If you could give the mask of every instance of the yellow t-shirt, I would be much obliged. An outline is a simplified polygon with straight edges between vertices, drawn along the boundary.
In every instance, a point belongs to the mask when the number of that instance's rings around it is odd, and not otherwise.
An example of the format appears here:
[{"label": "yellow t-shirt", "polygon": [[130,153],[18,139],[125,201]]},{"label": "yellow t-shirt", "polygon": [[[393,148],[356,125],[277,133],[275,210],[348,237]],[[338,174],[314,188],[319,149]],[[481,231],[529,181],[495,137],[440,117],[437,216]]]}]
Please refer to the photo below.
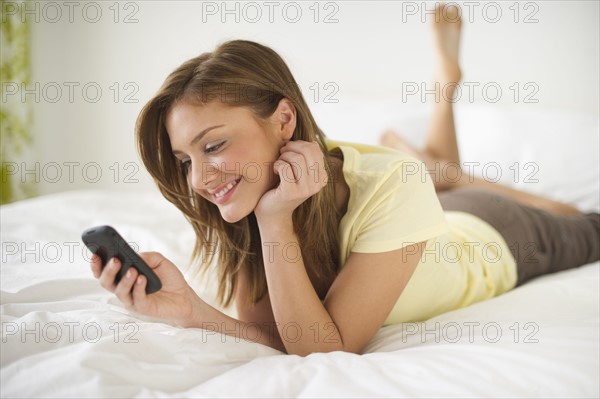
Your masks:
[{"label": "yellow t-shirt", "polygon": [[338,147],[344,155],[343,174],[350,191],[347,211],[340,222],[340,261],[342,266],[351,252],[372,253],[391,251],[418,242],[427,240],[426,248],[414,273],[383,325],[426,320],[436,315],[496,296],[513,288],[516,283],[516,263],[505,240],[491,225],[470,213],[442,210],[432,182],[422,162],[402,152],[383,147],[327,140],[329,150]]}]

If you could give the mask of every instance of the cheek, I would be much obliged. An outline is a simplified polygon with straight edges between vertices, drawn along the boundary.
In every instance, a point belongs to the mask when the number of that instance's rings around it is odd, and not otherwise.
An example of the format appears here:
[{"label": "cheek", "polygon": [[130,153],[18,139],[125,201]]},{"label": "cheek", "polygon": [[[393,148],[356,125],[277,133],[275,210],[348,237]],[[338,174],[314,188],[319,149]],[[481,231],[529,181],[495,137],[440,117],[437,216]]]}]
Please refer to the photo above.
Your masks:
[{"label": "cheek", "polygon": [[241,148],[230,148],[221,156],[215,157],[213,162],[218,165],[219,172],[224,176],[234,176],[245,175],[247,169],[254,169],[253,166],[256,162],[254,162],[252,157],[250,157],[248,153]]},{"label": "cheek", "polygon": [[236,175],[242,175],[247,182],[259,184],[263,182],[266,184],[273,180],[273,164],[279,155],[279,147],[276,147],[271,143],[256,142],[249,145],[233,148],[229,148],[222,157],[213,159],[219,165],[219,169],[222,174],[227,176]]}]

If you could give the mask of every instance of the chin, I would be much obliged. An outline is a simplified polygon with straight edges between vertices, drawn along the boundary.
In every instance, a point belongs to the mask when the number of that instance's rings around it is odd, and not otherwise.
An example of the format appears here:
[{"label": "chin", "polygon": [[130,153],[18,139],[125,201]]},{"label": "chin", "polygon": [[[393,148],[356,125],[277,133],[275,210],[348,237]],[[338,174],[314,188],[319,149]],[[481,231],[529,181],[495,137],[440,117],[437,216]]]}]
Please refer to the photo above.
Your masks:
[{"label": "chin", "polygon": [[239,191],[234,193],[234,198],[230,199],[227,203],[219,205],[215,204],[219,209],[222,219],[228,223],[232,224],[238,222],[253,213],[260,199],[269,188],[264,188],[266,189],[256,192],[252,191],[248,192]]},{"label": "chin", "polygon": [[231,224],[235,223],[239,221],[245,217],[244,215],[238,216],[226,214],[221,213],[223,220]]},{"label": "chin", "polygon": [[249,215],[253,212],[254,208],[252,208],[247,210],[221,209],[220,210],[221,215],[223,220],[227,222],[232,224],[238,222]]}]

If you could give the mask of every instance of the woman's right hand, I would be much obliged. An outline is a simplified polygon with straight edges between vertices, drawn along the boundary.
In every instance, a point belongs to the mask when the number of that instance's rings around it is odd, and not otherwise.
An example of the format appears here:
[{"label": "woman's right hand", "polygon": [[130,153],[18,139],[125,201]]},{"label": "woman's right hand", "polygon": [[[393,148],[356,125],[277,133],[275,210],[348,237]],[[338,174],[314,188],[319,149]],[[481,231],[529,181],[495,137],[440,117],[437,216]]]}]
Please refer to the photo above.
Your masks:
[{"label": "woman's right hand", "polygon": [[127,309],[149,316],[175,321],[179,324],[187,324],[186,321],[192,320],[198,305],[205,304],[187,283],[181,271],[171,262],[161,254],[157,252],[143,252],[138,254],[156,274],[161,282],[162,288],[158,291],[149,295],[145,292],[147,281],[146,277],[140,274],[134,267],[130,267],[118,284],[114,282],[116,276],[122,265],[117,258],[111,258],[103,269],[98,255],[93,255],[91,261],[92,272],[99,281],[102,287],[114,293]]}]

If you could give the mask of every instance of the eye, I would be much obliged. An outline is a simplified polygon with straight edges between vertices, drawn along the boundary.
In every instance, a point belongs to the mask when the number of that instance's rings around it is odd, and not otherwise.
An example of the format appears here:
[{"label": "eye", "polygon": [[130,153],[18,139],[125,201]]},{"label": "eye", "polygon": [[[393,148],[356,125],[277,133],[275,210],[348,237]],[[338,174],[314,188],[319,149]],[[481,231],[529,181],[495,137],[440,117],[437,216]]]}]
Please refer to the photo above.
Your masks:
[{"label": "eye", "polygon": [[213,146],[207,147],[205,147],[205,153],[212,153],[216,151],[220,148],[225,144],[225,141],[223,141]]},{"label": "eye", "polygon": [[188,159],[189,160],[184,160],[179,163],[181,169],[184,175],[187,175],[189,171],[189,169],[191,165],[191,161]]}]

